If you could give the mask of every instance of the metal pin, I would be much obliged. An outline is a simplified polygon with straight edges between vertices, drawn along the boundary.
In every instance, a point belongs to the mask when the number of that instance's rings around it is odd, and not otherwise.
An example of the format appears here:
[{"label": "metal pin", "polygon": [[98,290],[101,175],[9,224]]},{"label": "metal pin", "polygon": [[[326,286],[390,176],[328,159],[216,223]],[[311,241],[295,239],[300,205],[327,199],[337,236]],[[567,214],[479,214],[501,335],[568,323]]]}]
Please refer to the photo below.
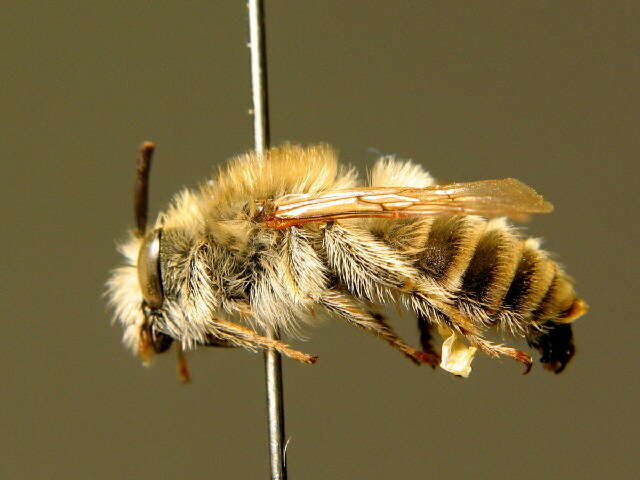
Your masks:
[{"label": "metal pin", "polygon": [[[268,102],[267,67],[266,58],[264,9],[263,0],[248,0],[249,35],[250,39],[249,45],[251,62],[251,80],[253,107],[250,112],[253,116],[255,151],[261,156],[269,147],[270,140]],[[265,363],[266,385],[271,475],[272,480],[287,480],[285,454],[284,411],[283,398],[281,356],[273,350],[267,350],[265,354]],[[264,334],[271,339],[279,339],[278,332],[268,329]]]}]

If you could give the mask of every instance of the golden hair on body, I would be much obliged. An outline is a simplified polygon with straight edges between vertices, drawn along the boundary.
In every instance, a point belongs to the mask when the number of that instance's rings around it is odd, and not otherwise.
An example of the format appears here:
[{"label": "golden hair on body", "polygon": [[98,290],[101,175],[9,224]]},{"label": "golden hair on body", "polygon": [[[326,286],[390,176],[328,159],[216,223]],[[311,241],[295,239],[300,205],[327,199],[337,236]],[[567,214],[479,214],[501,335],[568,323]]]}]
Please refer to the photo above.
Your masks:
[{"label": "golden hair on body", "polygon": [[[267,326],[286,336],[299,336],[305,326],[326,315],[340,319],[377,335],[417,364],[438,365],[456,375],[467,376],[477,348],[492,356],[510,356],[530,368],[532,359],[524,352],[486,340],[485,331],[495,327],[525,339],[542,354],[542,364],[559,373],[575,354],[570,323],[586,311],[586,304],[575,296],[571,280],[534,239],[523,239],[502,217],[520,218],[531,213],[546,213],[553,208],[530,188],[513,179],[434,185],[432,177],[417,164],[383,156],[373,166],[367,186],[360,183],[353,169],[340,166],[335,152],[327,145],[302,146],[286,144],[258,157],[253,151],[234,158],[198,190],[182,190],[149,230],[146,226],[147,180],[154,144],[144,143],[139,154],[136,190],[137,231],[120,248],[127,263],[113,271],[107,287],[116,316],[125,329],[124,342],[146,361],[177,341],[183,377],[187,375],[181,351],[201,345],[240,347],[255,351],[270,348],[301,362],[313,363],[317,358],[260,335]],[[385,304],[397,304],[416,314],[422,348],[414,348],[398,337],[379,312]],[[432,345],[434,330],[444,338],[440,355]]]}]

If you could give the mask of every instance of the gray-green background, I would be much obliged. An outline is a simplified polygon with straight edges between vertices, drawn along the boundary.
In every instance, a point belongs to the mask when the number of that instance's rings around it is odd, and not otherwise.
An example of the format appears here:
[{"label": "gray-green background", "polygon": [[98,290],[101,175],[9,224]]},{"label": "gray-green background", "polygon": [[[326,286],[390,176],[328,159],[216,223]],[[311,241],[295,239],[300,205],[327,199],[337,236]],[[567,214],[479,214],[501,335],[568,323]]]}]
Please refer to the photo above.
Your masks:
[{"label": "gray-green background", "polygon": [[[321,356],[315,367],[284,363],[290,479],[424,478],[428,479],[489,478],[550,479],[637,478],[638,430],[638,160],[639,13],[637,1],[306,2],[267,1],[270,87],[273,141],[328,142],[340,150],[343,159],[364,168],[373,159],[372,148],[417,160],[440,179],[468,180],[512,176],[533,185],[556,205],[556,213],[535,218],[525,231],[543,238],[572,275],[592,311],[575,325],[578,355],[565,373],[555,377],[538,366],[525,378],[513,361],[478,358],[468,380],[414,366],[379,341],[335,321],[309,331],[309,342],[296,345]],[[262,357],[241,351],[201,350],[190,356],[194,383],[185,387],[177,383],[172,354],[161,357],[147,370],[120,345],[121,329],[110,325],[102,294],[108,270],[119,261],[113,245],[132,224],[131,195],[134,150],[142,139],[158,142],[151,203],[154,215],[180,186],[196,184],[224,159],[251,148],[247,37],[242,1],[130,2],[4,2],[0,24],[0,159],[2,163],[1,312],[0,479],[268,478]],[[401,332],[416,341],[413,320],[397,320]]]}]

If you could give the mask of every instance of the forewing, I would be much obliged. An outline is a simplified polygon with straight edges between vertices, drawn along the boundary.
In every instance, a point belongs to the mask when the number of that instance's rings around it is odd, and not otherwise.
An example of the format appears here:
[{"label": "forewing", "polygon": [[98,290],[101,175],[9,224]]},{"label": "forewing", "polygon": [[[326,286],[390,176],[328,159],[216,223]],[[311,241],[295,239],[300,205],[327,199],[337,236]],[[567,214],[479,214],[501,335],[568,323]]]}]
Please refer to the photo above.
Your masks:
[{"label": "forewing", "polygon": [[384,218],[426,217],[444,214],[475,215],[488,217],[505,216],[520,219],[534,213],[547,213],[553,210],[552,205],[546,201],[530,187],[515,179],[502,179],[440,185],[423,188],[395,187],[372,187],[337,190],[317,195],[305,194],[293,194],[276,199],[271,203],[264,206],[265,221],[270,227],[281,228],[312,222],[325,222],[338,219],[371,217]]}]

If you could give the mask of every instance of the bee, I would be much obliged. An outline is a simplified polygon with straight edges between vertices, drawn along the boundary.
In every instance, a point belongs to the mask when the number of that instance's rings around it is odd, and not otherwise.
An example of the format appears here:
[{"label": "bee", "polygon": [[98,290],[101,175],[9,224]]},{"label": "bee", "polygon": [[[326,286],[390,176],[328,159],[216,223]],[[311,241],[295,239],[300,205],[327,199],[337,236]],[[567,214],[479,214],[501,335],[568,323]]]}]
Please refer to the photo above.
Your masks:
[{"label": "bee", "polygon": [[[387,155],[376,162],[365,185],[359,182],[355,170],[339,165],[335,151],[325,144],[306,146],[286,144],[259,154],[252,152],[232,158],[215,177],[194,190],[182,190],[151,227],[147,227],[148,180],[154,145],[146,141],[138,154],[134,209],[137,228],[120,247],[126,263],[112,272],[107,291],[117,319],[124,326],[124,343],[148,363],[154,354],[165,352],[176,341],[181,377],[189,378],[183,351],[199,346],[240,347],[253,351],[274,349],[286,357],[311,365],[318,357],[294,349],[285,343],[261,335],[267,328],[289,337],[300,336],[305,327],[329,315],[374,334],[417,364],[437,365],[456,375],[468,377],[474,355],[478,350],[492,357],[509,356],[524,365],[525,373],[531,369],[532,358],[521,350],[491,341],[485,336],[493,328],[525,340],[540,353],[543,366],[559,374],[575,354],[571,323],[587,311],[587,304],[576,296],[570,277],[541,249],[539,240],[523,237],[504,218],[521,219],[533,213],[549,213],[554,208],[532,189],[513,178],[438,185],[420,165]],[[380,311],[390,304],[414,313],[420,335],[420,349],[411,346],[397,335]],[[440,354],[433,344],[436,331],[443,339]]]}]

